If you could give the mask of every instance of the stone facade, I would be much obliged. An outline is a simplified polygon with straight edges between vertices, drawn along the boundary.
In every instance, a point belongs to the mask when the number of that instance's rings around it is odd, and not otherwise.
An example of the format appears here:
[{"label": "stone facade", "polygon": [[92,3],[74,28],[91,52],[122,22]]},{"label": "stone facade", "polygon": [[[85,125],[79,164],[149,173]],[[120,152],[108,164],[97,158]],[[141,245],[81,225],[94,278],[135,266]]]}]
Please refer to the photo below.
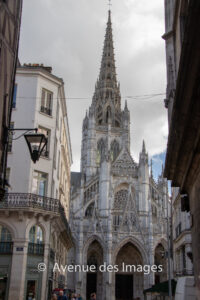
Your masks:
[{"label": "stone facade", "polygon": [[[88,299],[90,292],[97,292],[97,299],[120,299],[122,291],[126,300],[138,297],[143,300],[143,290],[149,287],[155,282],[167,280],[166,262],[163,258],[166,250],[166,222],[168,198],[167,182],[161,175],[156,183],[151,173],[149,174],[148,156],[144,141],[138,164],[134,161],[130,153],[130,114],[126,102],[123,111],[121,107],[120,85],[117,81],[115,63],[110,10],[109,12],[99,78],[96,83],[95,90],[91,105],[83,121],[82,134],[81,163],[81,173],[71,173],[71,195],[70,224],[75,243],[75,247],[70,252],[68,263],[78,265],[93,265],[100,266],[105,263],[107,265],[119,265],[119,272],[95,272],[94,274],[82,272],[68,274],[68,287],[73,288],[82,295],[83,299]],[[124,273],[121,266],[122,262],[133,265],[144,265],[163,264],[163,273],[158,273],[146,275],[142,273],[129,271]]]}]

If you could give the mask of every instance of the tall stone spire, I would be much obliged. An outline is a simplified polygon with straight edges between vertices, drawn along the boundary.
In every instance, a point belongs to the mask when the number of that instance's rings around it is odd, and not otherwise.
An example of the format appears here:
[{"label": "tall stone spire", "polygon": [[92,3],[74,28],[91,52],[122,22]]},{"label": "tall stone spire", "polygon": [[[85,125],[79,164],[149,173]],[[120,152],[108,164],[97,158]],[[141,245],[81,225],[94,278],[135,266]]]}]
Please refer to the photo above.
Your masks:
[{"label": "tall stone spire", "polygon": [[111,16],[111,12],[109,9],[108,14],[108,18],[102,57],[99,77],[96,84],[92,104],[93,111],[95,112],[97,125],[104,125],[108,123],[108,119],[111,119],[112,126],[121,127],[121,98],[119,85],[117,81],[115,62],[114,53],[113,39],[112,30]]},{"label": "tall stone spire", "polygon": [[103,82],[105,85],[107,84],[114,89],[117,87],[116,72],[115,61],[114,54],[113,37],[112,32],[111,13],[109,9],[108,15],[108,19],[104,43],[102,59],[101,63],[101,67],[99,77],[99,81]]}]

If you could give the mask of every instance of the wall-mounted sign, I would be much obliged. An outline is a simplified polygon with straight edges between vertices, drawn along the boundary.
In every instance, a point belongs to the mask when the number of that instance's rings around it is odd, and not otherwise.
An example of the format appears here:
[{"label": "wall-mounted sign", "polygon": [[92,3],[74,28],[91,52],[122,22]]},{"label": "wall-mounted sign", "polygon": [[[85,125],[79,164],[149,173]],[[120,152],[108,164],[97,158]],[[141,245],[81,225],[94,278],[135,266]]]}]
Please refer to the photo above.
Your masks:
[{"label": "wall-mounted sign", "polygon": [[16,251],[23,251],[25,249],[22,247],[16,247]]}]

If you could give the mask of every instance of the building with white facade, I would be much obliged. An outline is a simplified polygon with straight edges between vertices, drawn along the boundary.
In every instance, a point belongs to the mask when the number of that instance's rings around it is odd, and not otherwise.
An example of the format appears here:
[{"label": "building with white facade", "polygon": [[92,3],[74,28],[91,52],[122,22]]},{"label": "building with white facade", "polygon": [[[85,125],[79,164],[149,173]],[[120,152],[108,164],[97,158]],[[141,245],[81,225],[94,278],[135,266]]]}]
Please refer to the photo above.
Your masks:
[{"label": "building with white facade", "polygon": [[[83,121],[82,134],[81,163],[81,172],[71,174],[71,197],[70,224],[76,245],[70,252],[68,264],[96,266],[95,272],[82,272],[70,273],[68,283],[70,288],[75,288],[82,296],[84,300],[89,298],[91,292],[96,292],[99,300],[144,299],[143,291],[156,283],[167,280],[167,271],[165,253],[167,249],[166,232],[166,224],[168,197],[167,181],[161,175],[156,183],[149,171],[148,156],[144,141],[138,163],[134,161],[130,153],[130,113],[126,103],[124,109],[121,108],[120,86],[117,81],[115,63],[111,19],[111,12],[109,12],[99,77],[96,84],[91,106]],[[146,275],[144,271],[136,272],[132,270],[123,271],[123,264],[128,265],[142,266],[163,265],[163,271],[159,273],[157,268]],[[113,270],[105,272],[98,268],[103,265],[119,266],[117,272]]]},{"label": "building with white facade", "polygon": [[[46,67],[42,65],[30,64],[17,68],[15,91],[11,127],[16,128],[38,128],[38,133],[43,133],[47,138],[48,142],[39,160],[34,164],[31,159],[24,137],[19,137],[23,132],[14,131],[9,140],[9,148],[7,176],[10,186],[9,192],[0,206],[0,273],[5,279],[5,299],[29,299],[47,299],[53,288],[66,287],[66,281],[65,274],[60,274],[52,271],[54,262],[65,265],[68,250],[72,245],[72,238],[68,224],[70,188],[70,168],[72,161],[71,148],[63,80],[52,74],[50,67]],[[46,272],[38,272],[37,265],[43,261],[46,265]]]}]

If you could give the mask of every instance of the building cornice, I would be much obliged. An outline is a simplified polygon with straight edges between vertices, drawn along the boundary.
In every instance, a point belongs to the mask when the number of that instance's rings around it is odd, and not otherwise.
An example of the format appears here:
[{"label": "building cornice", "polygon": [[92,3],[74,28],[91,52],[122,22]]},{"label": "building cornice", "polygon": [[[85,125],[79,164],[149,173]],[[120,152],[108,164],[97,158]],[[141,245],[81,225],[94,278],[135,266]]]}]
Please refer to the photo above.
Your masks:
[{"label": "building cornice", "polygon": [[57,84],[58,85],[62,85],[64,83],[62,78],[60,78],[52,74],[44,69],[45,68],[40,67],[34,68],[24,67],[22,66],[17,68],[16,75],[22,75],[39,76],[44,77],[46,79],[52,82]]}]

